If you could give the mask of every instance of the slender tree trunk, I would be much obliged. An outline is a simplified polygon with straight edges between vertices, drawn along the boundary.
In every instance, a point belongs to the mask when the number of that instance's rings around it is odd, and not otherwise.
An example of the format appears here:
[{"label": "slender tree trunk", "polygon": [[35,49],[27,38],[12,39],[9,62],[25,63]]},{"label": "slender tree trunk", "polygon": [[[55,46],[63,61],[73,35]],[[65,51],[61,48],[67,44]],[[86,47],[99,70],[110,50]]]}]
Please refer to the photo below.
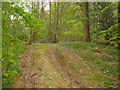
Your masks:
[{"label": "slender tree trunk", "polygon": [[34,30],[30,29],[30,38],[28,44],[32,44],[33,38],[33,31]]},{"label": "slender tree trunk", "polygon": [[55,24],[54,28],[55,26],[54,30],[55,28],[54,33],[54,39],[53,43],[57,43],[58,42],[58,38],[59,36],[58,35],[59,29],[58,25],[59,27],[59,2],[55,2],[55,8],[54,6],[55,10],[55,21],[54,26]]},{"label": "slender tree trunk", "polygon": [[51,26],[52,25],[51,22],[51,1],[49,0],[49,8],[50,6],[49,15],[49,21],[48,34],[48,41],[51,42],[53,41],[53,37],[51,36],[53,36]]},{"label": "slender tree trunk", "polygon": [[60,41],[59,40],[59,2],[57,2],[57,9],[56,20],[57,24],[56,22],[56,42]]},{"label": "slender tree trunk", "polygon": [[41,12],[41,18],[43,18],[44,14],[44,2],[41,2],[41,7],[42,5]]},{"label": "slender tree trunk", "polygon": [[88,2],[83,2],[83,16],[85,19],[84,18],[83,23],[84,37],[84,41],[91,41],[90,35],[89,24],[89,13]]},{"label": "slender tree trunk", "polygon": [[57,21],[56,23],[57,19],[56,15],[57,17],[56,13],[57,15],[57,12],[56,8],[57,8],[56,2],[54,2],[55,6],[54,4],[55,8],[54,6],[55,10],[55,15],[54,20],[55,18],[54,26],[55,24],[54,29],[54,39],[53,43],[56,43],[56,31]]}]

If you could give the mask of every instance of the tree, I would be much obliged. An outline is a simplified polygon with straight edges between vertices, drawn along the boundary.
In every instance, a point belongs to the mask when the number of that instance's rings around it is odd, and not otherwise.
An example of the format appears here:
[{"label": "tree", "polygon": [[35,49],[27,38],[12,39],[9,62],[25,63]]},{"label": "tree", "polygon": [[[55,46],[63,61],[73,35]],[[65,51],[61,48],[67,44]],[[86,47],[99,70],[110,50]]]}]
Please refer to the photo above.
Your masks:
[{"label": "tree", "polygon": [[50,7],[49,14],[49,21],[48,34],[48,41],[51,42],[52,42],[53,35],[52,34],[52,27],[51,29],[52,25],[52,20],[51,16],[52,12],[51,3],[51,1],[49,0],[49,9]]},{"label": "tree", "polygon": [[84,41],[91,41],[90,35],[89,24],[89,9],[88,2],[83,2],[83,13],[82,11],[84,19],[83,22],[84,37]]},{"label": "tree", "polygon": [[[59,20],[60,16],[59,9],[60,11],[59,6],[59,2],[54,2],[53,6],[54,4],[54,10],[53,15],[54,19],[53,22],[54,20],[53,25],[52,35],[53,33],[52,38],[52,43],[57,43],[59,40],[59,26],[60,22],[59,24],[60,20],[60,18]],[[52,8],[52,10],[53,10],[53,9]]]}]

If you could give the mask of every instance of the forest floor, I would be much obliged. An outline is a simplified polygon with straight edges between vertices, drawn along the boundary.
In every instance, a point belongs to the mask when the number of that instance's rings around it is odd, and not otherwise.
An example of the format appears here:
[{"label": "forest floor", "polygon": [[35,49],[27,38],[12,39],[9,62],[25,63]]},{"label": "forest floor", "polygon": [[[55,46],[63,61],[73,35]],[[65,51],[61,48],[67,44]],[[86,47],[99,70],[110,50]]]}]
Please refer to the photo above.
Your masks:
[{"label": "forest floor", "polygon": [[98,75],[100,75],[95,77],[98,78],[102,77],[104,73],[100,72],[99,69],[99,68],[94,67],[90,67],[86,61],[78,55],[74,53],[68,48],[63,47],[55,44],[48,44],[46,45],[32,45],[27,49],[25,53],[22,57],[21,59],[20,70],[20,74],[17,76],[16,81],[14,85],[14,88],[81,88],[104,87],[103,83],[99,86],[97,86],[96,81],[97,80],[91,79],[91,73],[94,71],[98,71]]}]

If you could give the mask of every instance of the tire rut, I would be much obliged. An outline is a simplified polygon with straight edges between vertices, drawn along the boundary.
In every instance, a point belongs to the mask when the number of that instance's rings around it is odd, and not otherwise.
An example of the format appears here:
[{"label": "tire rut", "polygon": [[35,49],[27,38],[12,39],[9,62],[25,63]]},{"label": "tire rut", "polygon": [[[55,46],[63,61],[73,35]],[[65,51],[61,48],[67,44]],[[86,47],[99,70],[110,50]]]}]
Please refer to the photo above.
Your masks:
[{"label": "tire rut", "polygon": [[[83,74],[79,73],[81,72],[81,66],[83,70],[85,70],[84,67],[85,67],[83,62],[82,61],[81,63],[82,59],[76,55],[72,54],[71,52],[64,48],[56,46],[57,45],[50,45],[46,46],[40,45],[34,45],[30,47],[28,48],[30,49],[26,50],[26,51],[22,58],[21,57],[20,73],[17,78],[15,83],[14,88],[82,88],[90,86],[86,84],[85,84],[81,78]],[[80,66],[77,66],[78,65]]]},{"label": "tire rut", "polygon": [[63,88],[68,88],[68,87],[65,82],[62,78],[61,75],[60,75],[52,61],[52,60],[49,59],[47,51],[49,46],[31,46],[26,52],[23,56],[21,60],[20,71],[20,73],[16,79],[16,84],[15,82],[14,88],[60,88],[65,87]]}]

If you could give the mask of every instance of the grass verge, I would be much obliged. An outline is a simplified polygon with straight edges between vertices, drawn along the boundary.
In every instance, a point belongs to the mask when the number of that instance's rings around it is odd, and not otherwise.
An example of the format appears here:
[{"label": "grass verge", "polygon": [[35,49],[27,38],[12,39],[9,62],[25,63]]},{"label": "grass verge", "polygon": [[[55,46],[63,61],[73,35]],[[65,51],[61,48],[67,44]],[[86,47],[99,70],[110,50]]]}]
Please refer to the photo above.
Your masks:
[{"label": "grass verge", "polygon": [[104,87],[109,88],[118,87],[118,53],[117,48],[116,48],[112,46],[98,45],[94,43],[88,42],[76,42],[72,43],[59,43],[58,45],[66,47],[72,50],[72,52],[77,54],[84,59],[87,64],[90,68],[98,68],[97,71],[93,71],[89,73],[89,78],[92,79],[95,85],[95,87]]}]

